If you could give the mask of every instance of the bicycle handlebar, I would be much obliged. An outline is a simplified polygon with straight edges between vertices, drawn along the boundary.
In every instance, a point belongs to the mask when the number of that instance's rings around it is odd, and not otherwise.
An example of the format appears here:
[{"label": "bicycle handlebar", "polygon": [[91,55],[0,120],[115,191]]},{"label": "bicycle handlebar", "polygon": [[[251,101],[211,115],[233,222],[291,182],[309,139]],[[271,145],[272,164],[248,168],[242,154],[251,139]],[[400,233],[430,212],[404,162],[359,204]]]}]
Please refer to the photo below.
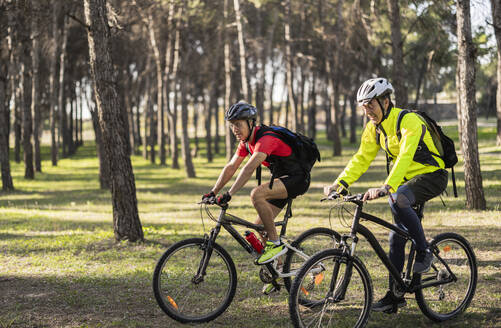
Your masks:
[{"label": "bicycle handlebar", "polygon": [[[330,200],[334,200],[342,197],[344,201],[350,202],[357,201],[362,201],[365,194],[366,193],[360,193],[353,195],[349,195],[343,196],[339,194],[335,191],[332,191],[326,198],[322,198],[320,201]],[[379,192],[377,196],[378,196],[378,198],[386,196],[386,193],[382,192]]]}]

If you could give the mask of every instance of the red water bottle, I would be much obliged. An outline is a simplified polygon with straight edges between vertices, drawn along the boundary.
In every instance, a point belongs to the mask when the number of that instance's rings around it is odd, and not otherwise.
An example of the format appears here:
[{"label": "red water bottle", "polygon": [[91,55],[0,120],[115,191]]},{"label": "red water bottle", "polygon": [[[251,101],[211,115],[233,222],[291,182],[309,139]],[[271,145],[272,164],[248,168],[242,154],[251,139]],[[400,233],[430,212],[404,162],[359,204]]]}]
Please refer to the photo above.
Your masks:
[{"label": "red water bottle", "polygon": [[254,233],[249,231],[245,231],[245,235],[244,233],[246,239],[256,251],[256,252],[260,254],[262,253],[264,249],[262,244],[261,241],[258,240]]}]

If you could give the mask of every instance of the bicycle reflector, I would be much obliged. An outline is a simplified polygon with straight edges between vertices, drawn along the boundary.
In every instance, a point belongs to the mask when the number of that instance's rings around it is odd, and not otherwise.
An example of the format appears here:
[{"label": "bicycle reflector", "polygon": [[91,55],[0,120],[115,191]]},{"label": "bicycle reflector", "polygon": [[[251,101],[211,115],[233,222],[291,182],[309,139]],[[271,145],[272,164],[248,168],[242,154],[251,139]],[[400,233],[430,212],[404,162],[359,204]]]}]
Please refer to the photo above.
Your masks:
[{"label": "bicycle reflector", "polygon": [[443,250],[444,252],[448,252],[451,251],[451,247],[452,246],[448,245],[444,247]]},{"label": "bicycle reflector", "polygon": [[315,278],[314,282],[316,286],[320,284],[323,280],[324,278],[324,274],[323,272],[318,274],[315,277]]},{"label": "bicycle reflector", "polygon": [[174,300],[169,296],[167,296],[167,298],[171,305],[177,310],[178,310],[178,306]]},{"label": "bicycle reflector", "polygon": [[309,294],[309,293],[305,288],[301,286],[301,290],[307,297]]}]

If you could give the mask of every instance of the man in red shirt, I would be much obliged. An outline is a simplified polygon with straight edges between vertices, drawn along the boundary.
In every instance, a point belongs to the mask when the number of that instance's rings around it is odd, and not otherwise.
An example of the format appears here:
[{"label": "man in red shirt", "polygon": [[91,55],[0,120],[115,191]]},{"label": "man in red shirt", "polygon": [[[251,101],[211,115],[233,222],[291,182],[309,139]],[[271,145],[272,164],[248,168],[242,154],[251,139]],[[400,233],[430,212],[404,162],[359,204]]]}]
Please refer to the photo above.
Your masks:
[{"label": "man in red shirt", "polygon": [[[265,264],[271,262],[278,257],[284,254],[287,250],[279,239],[274,223],[275,218],[287,203],[287,198],[293,198],[306,192],[310,183],[310,174],[304,170],[289,145],[280,139],[272,132],[258,133],[262,127],[256,126],[257,111],[255,107],[245,102],[240,102],[231,106],[225,114],[225,120],[229,121],[232,131],[240,143],[233,157],[225,166],[211,192],[204,195],[203,200],[213,198],[218,204],[224,204],[230,201],[231,197],[246,184],[258,166],[262,164],[270,168],[272,175],[272,179],[269,183],[265,183],[254,188],[250,194],[252,202],[258,213],[257,224],[263,224],[268,237],[263,254],[257,260],[257,264]],[[217,197],[215,196],[233,176],[247,155],[251,155],[250,159],[243,167],[229,191]]]}]

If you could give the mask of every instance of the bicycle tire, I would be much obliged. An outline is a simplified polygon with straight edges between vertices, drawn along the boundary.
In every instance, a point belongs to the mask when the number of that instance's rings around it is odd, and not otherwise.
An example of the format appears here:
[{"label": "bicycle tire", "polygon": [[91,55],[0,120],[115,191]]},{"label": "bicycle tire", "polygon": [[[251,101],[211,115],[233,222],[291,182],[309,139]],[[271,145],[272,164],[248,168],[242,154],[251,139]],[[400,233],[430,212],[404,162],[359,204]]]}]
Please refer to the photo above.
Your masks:
[{"label": "bicycle tire", "polygon": [[[320,251],[335,247],[335,243],[340,241],[341,237],[339,233],[331,229],[322,227],[317,227],[305,231],[298,236],[290,245],[302,251],[310,257]],[[288,273],[292,270],[299,270],[306,260],[296,254],[295,250],[289,249],[284,260],[283,271],[284,273]],[[290,291],[292,281],[292,277],[285,277],[283,280],[287,291]]]},{"label": "bicycle tire", "polygon": [[196,274],[204,252],[203,248],[206,242],[203,238],[191,238],[179,242],[171,246],[158,261],[153,276],[153,289],[156,300],[161,309],[171,318],[182,323],[201,323],[208,322],[216,318],[226,310],[232,301],[235,294],[237,282],[237,275],[234,263],[227,251],[216,243],[213,243],[213,250],[206,270],[206,274],[201,282],[195,283],[192,279]]},{"label": "bicycle tire", "polygon": [[[327,249],[316,254],[308,260],[305,263],[296,276],[291,287],[289,298],[289,311],[292,322],[295,327],[308,327],[312,326],[319,327],[364,327],[369,319],[373,295],[373,289],[370,275],[362,261],[357,256],[351,257],[344,254],[338,249]],[[347,263],[352,263],[352,272],[344,297],[334,303],[334,297],[327,297],[331,283],[335,286],[334,295],[344,278]],[[305,294],[315,306],[302,306],[300,300],[300,293]],[[336,265],[340,266],[338,278],[335,282],[331,282],[332,277],[329,273],[334,271]],[[321,267],[325,268],[323,279],[316,279],[321,274],[317,269]]]},{"label": "bicycle tire", "polygon": [[[457,281],[448,283],[441,285],[417,290],[415,294],[415,298],[421,310],[427,317],[436,322],[440,322],[451,319],[464,312],[471,302],[474,296],[476,288],[478,276],[476,258],[474,252],[469,243],[464,237],[455,233],[444,233],[436,236],[430,244],[432,248],[437,249],[441,258],[448,264],[453,274],[457,277]],[[432,268],[428,273],[423,273],[418,277],[420,282],[432,281],[436,279],[447,279],[449,275],[447,268],[434,256]],[[446,303],[449,299],[451,303]],[[438,298],[434,297],[438,294]]]}]

